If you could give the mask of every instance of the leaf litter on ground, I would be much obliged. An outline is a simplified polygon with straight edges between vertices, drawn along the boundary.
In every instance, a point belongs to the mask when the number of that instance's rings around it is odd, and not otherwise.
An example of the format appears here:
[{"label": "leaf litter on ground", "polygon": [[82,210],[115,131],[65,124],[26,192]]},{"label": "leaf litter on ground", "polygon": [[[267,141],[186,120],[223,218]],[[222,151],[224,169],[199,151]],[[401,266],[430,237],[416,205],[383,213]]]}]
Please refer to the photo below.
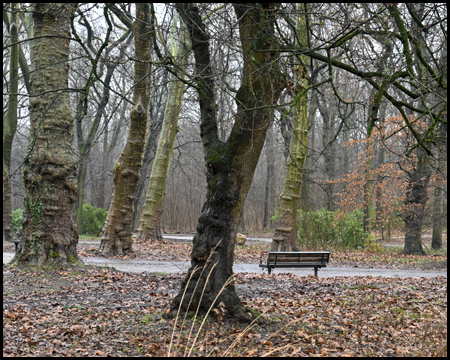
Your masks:
[{"label": "leaf litter on ground", "polygon": [[[327,278],[303,277],[286,273],[273,275],[248,273],[235,274],[236,290],[244,305],[257,313],[263,313],[268,322],[264,324],[255,323],[249,328],[215,312],[207,319],[195,344],[188,334],[192,322],[196,331],[201,321],[192,319],[177,325],[171,355],[183,355],[186,349],[192,349],[191,356],[292,356],[433,356],[447,342],[447,277],[423,278],[344,277]],[[158,275],[149,273],[129,274],[106,268],[82,267],[54,269],[49,271],[35,270],[24,271],[3,266],[3,356],[167,356],[174,323],[163,318],[185,274]]]}]

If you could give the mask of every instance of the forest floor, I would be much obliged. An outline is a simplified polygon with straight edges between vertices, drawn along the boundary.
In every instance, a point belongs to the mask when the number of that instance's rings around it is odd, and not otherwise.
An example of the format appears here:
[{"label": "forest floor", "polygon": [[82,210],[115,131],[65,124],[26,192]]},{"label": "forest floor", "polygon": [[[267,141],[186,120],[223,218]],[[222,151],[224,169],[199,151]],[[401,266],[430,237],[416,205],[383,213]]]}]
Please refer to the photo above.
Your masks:
[{"label": "forest floor", "polygon": [[[251,326],[236,323],[218,309],[207,316],[175,321],[164,318],[185,274],[130,274],[111,269],[88,266],[46,269],[20,269],[3,266],[3,356],[167,356],[203,356],[293,356],[420,356],[447,355],[439,352],[447,341],[447,278],[443,276],[428,278],[391,278],[364,276],[354,277],[321,278],[288,274],[273,275],[249,273],[235,274],[236,290],[244,305],[263,315],[268,321],[264,324],[255,323]],[[333,266],[356,264],[362,267],[374,266],[421,269],[446,268],[446,255],[418,257],[402,255],[389,249],[384,253],[344,252],[332,254]],[[136,244],[136,257],[161,260],[184,261],[189,258],[191,244],[143,241]],[[236,262],[259,262],[260,253],[267,250],[267,245],[236,247]],[[83,241],[79,255],[91,255],[93,246]]]}]

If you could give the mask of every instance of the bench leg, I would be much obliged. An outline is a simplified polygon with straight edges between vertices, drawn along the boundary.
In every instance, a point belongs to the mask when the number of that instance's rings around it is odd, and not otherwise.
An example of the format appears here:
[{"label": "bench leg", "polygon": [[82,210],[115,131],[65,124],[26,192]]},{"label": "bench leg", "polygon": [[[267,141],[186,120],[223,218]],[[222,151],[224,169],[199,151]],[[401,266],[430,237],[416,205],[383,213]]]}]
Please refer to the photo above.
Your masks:
[{"label": "bench leg", "polygon": [[318,274],[318,268],[316,267],[314,267],[314,276],[316,276],[317,278]]},{"label": "bench leg", "polygon": [[270,276],[272,269],[272,268],[268,267],[268,273]]}]

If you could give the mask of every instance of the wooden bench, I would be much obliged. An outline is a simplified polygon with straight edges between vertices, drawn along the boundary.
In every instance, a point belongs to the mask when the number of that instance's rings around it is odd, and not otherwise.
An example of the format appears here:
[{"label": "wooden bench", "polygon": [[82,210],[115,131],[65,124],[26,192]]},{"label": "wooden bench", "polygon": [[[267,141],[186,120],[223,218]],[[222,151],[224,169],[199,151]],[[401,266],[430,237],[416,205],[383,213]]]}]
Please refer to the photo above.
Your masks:
[{"label": "wooden bench", "polygon": [[314,268],[314,275],[317,276],[317,272],[319,268],[325,267],[329,261],[330,257],[330,252],[269,252],[268,254],[266,263],[263,263],[263,256],[260,257],[260,262],[259,267],[268,269],[268,273],[271,274],[271,271],[276,268]]}]

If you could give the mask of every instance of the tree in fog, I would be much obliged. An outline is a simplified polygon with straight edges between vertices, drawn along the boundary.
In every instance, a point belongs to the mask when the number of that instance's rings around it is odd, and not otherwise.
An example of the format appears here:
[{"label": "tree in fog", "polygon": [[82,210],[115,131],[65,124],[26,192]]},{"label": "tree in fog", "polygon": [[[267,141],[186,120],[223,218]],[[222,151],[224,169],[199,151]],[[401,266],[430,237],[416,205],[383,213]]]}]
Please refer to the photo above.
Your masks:
[{"label": "tree in fog", "polygon": [[[295,67],[294,76],[296,83],[294,84],[296,91],[293,105],[292,128],[285,178],[281,195],[277,222],[274,236],[270,251],[299,251],[297,236],[297,210],[299,205],[302,183],[303,172],[307,156],[308,132],[308,126],[307,122],[308,116],[308,69],[307,65],[308,57],[300,55],[297,60],[298,64]],[[308,38],[307,28],[308,18],[308,4],[304,4],[303,6],[299,5],[299,12],[297,15],[296,38],[299,44],[308,44]]]},{"label": "tree in fog", "polygon": [[[330,4],[320,6],[323,10],[325,6],[334,11],[334,16],[322,17],[322,12],[315,13],[316,19],[330,30],[323,35],[317,34],[314,48],[303,46],[292,52],[306,55],[322,63],[326,64],[334,94],[342,104],[346,104],[336,85],[334,70],[339,68],[366,82],[373,88],[371,102],[367,117],[367,135],[370,136],[374,128],[380,124],[380,108],[383,98],[389,102],[403,118],[406,128],[415,139],[415,144],[412,144],[407,153],[418,152],[416,171],[410,174],[410,186],[406,202],[405,225],[407,231],[405,239],[405,252],[421,254],[420,237],[425,205],[427,200],[426,191],[430,174],[430,162],[433,152],[432,144],[438,143],[437,129],[442,126],[446,127],[446,115],[447,107],[445,98],[442,94],[446,92],[446,62],[443,57],[445,46],[446,8],[441,4]],[[393,68],[374,68],[381,47],[389,42],[393,42]],[[369,35],[379,43],[371,47],[364,46],[365,38]],[[335,57],[332,52],[338,49],[345,49],[345,56]],[[424,126],[417,120],[422,119],[426,120]],[[283,49],[288,51],[289,47]]]},{"label": "tree in fog", "polygon": [[[80,23],[86,31],[87,35],[87,39],[82,39],[73,23],[72,29],[72,33],[90,63],[90,69],[87,71],[85,63],[81,63],[82,69],[77,69],[80,74],[80,78],[83,77],[85,81],[79,92],[78,100],[75,117],[77,145],[79,158],[77,176],[78,186],[77,201],[75,207],[76,221],[78,226],[80,226],[85,194],[85,187],[88,163],[91,150],[98,135],[101,122],[105,113],[110,97],[113,75],[121,61],[123,61],[125,51],[132,39],[131,30],[125,31],[116,41],[112,41],[112,37],[113,27],[110,19],[104,36],[105,38],[97,44],[98,38],[90,23],[85,15],[81,13],[84,19]],[[87,136],[85,136],[83,129],[83,121],[88,113],[89,95],[95,93],[95,86],[101,83],[103,88],[98,90],[100,99],[96,107],[92,122],[88,128]],[[117,49],[119,49],[119,55],[112,61],[110,60]],[[108,16],[109,5],[105,5],[105,16]]]}]

